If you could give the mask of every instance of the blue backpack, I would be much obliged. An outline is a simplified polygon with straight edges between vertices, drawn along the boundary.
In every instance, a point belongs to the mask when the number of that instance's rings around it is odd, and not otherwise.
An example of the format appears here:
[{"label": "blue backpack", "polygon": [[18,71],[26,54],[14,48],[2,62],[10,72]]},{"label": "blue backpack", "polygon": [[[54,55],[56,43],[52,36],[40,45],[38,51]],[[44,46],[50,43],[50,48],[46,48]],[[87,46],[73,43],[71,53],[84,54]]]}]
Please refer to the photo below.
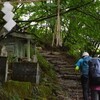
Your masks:
[{"label": "blue backpack", "polygon": [[90,83],[93,85],[100,85],[100,58],[92,58],[89,62],[89,73]]}]

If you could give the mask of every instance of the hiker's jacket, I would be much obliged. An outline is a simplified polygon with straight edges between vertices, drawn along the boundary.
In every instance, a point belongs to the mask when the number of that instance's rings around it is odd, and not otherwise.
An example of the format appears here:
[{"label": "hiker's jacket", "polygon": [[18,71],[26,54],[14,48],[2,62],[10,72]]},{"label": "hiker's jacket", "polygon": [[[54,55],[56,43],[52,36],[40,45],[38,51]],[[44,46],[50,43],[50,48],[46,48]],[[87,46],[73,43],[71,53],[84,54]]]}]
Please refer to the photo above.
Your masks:
[{"label": "hiker's jacket", "polygon": [[78,67],[81,72],[81,74],[85,76],[86,75],[87,77],[89,70],[88,61],[93,57],[87,56],[84,57],[79,59],[75,65],[76,67],[76,69],[77,71]]}]

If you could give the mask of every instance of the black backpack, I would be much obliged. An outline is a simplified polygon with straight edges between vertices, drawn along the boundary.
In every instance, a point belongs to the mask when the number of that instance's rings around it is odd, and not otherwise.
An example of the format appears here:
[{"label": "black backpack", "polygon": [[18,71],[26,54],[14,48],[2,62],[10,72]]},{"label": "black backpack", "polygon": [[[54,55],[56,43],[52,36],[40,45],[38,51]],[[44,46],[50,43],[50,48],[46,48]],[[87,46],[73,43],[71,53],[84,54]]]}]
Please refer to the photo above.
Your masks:
[{"label": "black backpack", "polygon": [[93,85],[100,85],[100,58],[92,58],[89,62],[89,74],[90,84]]}]

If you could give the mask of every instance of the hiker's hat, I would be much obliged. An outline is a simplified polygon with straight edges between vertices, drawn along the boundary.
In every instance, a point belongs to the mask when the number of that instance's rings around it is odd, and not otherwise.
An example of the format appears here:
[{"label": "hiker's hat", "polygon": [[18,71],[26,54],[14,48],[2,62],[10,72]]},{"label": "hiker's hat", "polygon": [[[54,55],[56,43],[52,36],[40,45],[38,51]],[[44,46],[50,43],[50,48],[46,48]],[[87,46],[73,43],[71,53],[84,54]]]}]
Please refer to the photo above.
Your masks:
[{"label": "hiker's hat", "polygon": [[87,52],[85,52],[81,55],[84,56],[89,56],[89,53]]}]

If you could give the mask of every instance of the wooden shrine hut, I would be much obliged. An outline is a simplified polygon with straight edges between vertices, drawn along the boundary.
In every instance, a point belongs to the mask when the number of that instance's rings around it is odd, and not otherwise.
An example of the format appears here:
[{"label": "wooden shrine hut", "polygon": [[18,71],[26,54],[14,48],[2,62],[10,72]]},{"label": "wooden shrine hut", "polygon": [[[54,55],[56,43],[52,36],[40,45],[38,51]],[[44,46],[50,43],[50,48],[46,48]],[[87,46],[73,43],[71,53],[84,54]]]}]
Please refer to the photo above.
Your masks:
[{"label": "wooden shrine hut", "polygon": [[[31,35],[24,33],[17,33],[13,32],[9,34],[7,34],[7,37],[3,37],[2,39],[2,37],[4,33],[2,34],[1,32],[0,37],[0,44],[1,46],[5,46],[7,50],[7,58],[12,57],[13,59],[13,61],[11,63],[12,67],[11,80],[23,81],[34,82],[37,84],[39,84],[39,76],[40,78],[39,69],[39,63],[37,62],[31,61],[31,48],[32,46],[34,50],[34,46],[36,45],[32,44],[32,39],[33,41],[32,35]],[[6,78],[10,75],[8,75],[9,69],[8,71],[9,67],[8,65],[8,67],[4,65],[6,67],[1,67],[4,68],[0,71],[4,73],[2,77],[1,73],[0,76],[2,79],[0,79],[0,81],[5,81],[3,80],[7,81],[8,78]],[[21,61],[19,61],[19,58],[21,58]],[[0,61],[2,62],[1,60],[4,58],[2,58]]]},{"label": "wooden shrine hut", "polygon": [[[14,57],[12,58],[16,59],[17,62],[19,58],[26,58],[27,61],[30,61],[31,57],[31,47],[35,47],[34,46],[31,42],[33,38],[31,37],[33,36],[25,33],[18,33],[13,32],[13,33],[8,34],[10,35],[6,35],[8,36],[2,39],[1,37],[0,44],[2,47],[3,45],[6,46],[7,51],[8,55],[8,57]],[[2,32],[0,35],[1,36],[2,36]]]}]

